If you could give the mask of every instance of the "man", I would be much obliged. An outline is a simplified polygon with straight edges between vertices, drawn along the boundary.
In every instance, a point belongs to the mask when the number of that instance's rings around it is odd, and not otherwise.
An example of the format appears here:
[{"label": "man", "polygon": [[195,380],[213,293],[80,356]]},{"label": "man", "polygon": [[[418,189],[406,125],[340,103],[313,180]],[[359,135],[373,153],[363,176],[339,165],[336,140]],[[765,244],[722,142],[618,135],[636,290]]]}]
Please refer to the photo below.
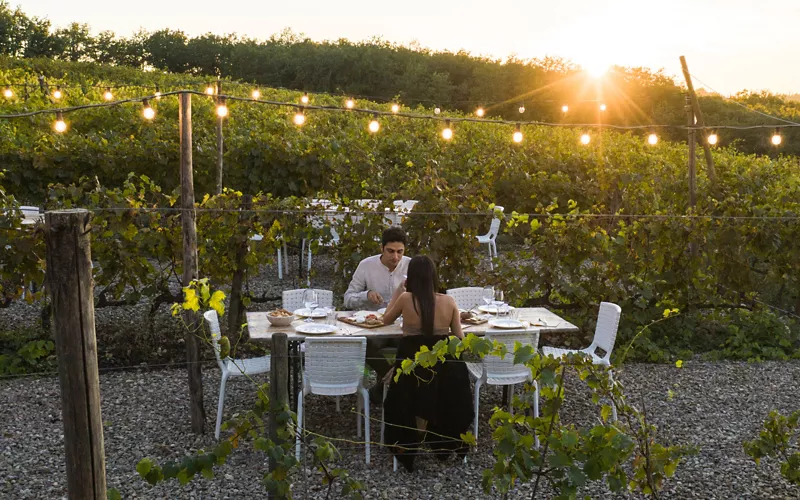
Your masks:
[{"label": "man", "polygon": [[[377,310],[387,306],[396,288],[403,286],[406,276],[410,258],[404,255],[407,238],[405,233],[400,227],[389,227],[383,231],[381,241],[381,254],[365,258],[359,263],[344,297],[344,304],[346,308],[354,310]],[[367,364],[377,373],[377,382],[370,390],[370,401],[378,405],[382,404],[382,379],[392,367],[379,350],[391,342],[386,340],[368,339],[366,352]]]}]

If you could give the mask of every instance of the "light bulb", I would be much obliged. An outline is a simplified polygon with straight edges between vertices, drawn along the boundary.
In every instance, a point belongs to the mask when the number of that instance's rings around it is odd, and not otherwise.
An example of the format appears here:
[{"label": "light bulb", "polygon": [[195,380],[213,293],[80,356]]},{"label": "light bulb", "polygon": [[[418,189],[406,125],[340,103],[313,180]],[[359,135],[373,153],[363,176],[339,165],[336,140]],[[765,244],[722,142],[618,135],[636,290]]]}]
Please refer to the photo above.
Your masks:
[{"label": "light bulb", "polygon": [[154,97],[158,100],[160,100],[162,95],[160,91],[156,90],[155,94],[154,92]]},{"label": "light bulb", "polygon": [[228,116],[229,111],[227,107],[224,102],[223,102],[218,105],[216,109],[216,113],[218,117],[223,118]]},{"label": "light bulb", "polygon": [[563,113],[567,113],[569,110],[569,106],[567,105],[563,105],[561,109]]},{"label": "light bulb", "polygon": [[63,94],[59,87],[57,87],[53,94],[52,94],[54,99],[61,99],[63,96]]},{"label": "light bulb", "polygon": [[707,140],[708,144],[712,145],[716,145],[718,141],[718,137],[717,134],[713,133],[707,137]]},{"label": "light bulb", "polygon": [[437,115],[441,113],[441,109],[438,107],[437,106],[434,110],[434,113]]},{"label": "light bulb", "polygon": [[113,95],[110,89],[111,88],[107,88],[103,95],[103,96],[106,101],[110,101],[113,99]]},{"label": "light bulb", "polygon": [[400,108],[398,104],[392,104],[391,109],[392,112],[394,113],[398,113]]},{"label": "light bulb", "polygon": [[258,89],[254,89],[251,94],[253,99],[259,99],[261,95],[260,91]]},{"label": "light bulb", "polygon": [[599,110],[602,112],[606,111],[607,107],[606,104],[603,103],[599,105]]},{"label": "light bulb", "polygon": [[215,94],[215,90],[213,86],[210,85],[206,87],[205,92],[208,95],[213,95]]},{"label": "light bulb", "polygon": [[657,144],[659,139],[657,135],[658,134],[652,133],[648,135],[648,144],[652,145],[656,145]]},{"label": "light bulb", "polygon": [[144,101],[143,99],[143,110],[142,112],[145,119],[150,120],[154,119],[155,115],[155,113],[154,109],[150,106],[149,102],[145,99]]},{"label": "light bulb", "polygon": [[523,139],[523,135],[521,131],[518,130],[513,133],[513,141],[516,143],[521,143]]},{"label": "light bulb", "polygon": [[380,128],[380,124],[377,118],[377,116],[374,116],[372,120],[370,122],[368,126],[369,131],[373,133],[374,133],[378,132]]},{"label": "light bulb", "polygon": [[55,123],[54,124],[54,130],[59,133],[64,133],[67,129],[67,125],[63,118],[62,112],[58,112],[57,115],[57,119]]},{"label": "light bulb", "polygon": [[518,108],[520,114],[523,114],[525,111],[525,107],[526,106],[522,105]]},{"label": "light bulb", "polygon": [[580,140],[581,144],[586,145],[587,145],[590,143],[591,139],[590,135],[587,133],[585,133],[581,135]]},{"label": "light bulb", "polygon": [[771,140],[772,144],[776,146],[780,145],[782,141],[782,137],[776,132],[771,138]]},{"label": "light bulb", "polygon": [[348,109],[353,109],[355,105],[354,100],[352,99],[347,99],[347,101],[345,103],[345,107]]},{"label": "light bulb", "polygon": [[3,92],[3,94],[5,98],[9,98],[13,97],[13,92],[10,87],[6,87]]},{"label": "light bulb", "polygon": [[304,93],[304,94],[301,98],[301,102],[304,104],[308,104],[309,100],[309,98],[308,93]]},{"label": "light bulb", "polygon": [[476,115],[479,117],[483,117],[485,114],[485,110],[482,108],[478,108],[476,111]]},{"label": "light bulb", "polygon": [[300,126],[304,125],[306,121],[306,117],[304,113],[302,111],[298,111],[294,116],[293,120],[295,125]]},{"label": "light bulb", "polygon": [[445,127],[442,131],[441,135],[444,140],[448,140],[452,139],[453,135],[453,132],[450,126],[450,122],[451,121],[447,120],[445,126]]}]

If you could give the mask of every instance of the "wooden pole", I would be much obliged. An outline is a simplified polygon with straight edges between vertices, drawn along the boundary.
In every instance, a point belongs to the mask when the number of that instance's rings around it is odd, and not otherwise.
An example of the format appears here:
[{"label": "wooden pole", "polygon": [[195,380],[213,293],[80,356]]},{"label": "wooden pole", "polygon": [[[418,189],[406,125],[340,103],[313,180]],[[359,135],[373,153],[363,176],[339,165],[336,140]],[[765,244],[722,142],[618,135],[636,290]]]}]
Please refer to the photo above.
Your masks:
[{"label": "wooden pole", "polygon": [[[223,189],[223,157],[224,153],[223,122],[224,118],[218,116],[217,119],[216,129],[217,149],[217,177],[216,194],[221,194]],[[221,83],[218,78],[216,85],[217,96],[221,95]]]},{"label": "wooden pole", "polygon": [[[195,203],[193,183],[191,101],[191,93],[181,93],[179,103],[180,155],[181,190],[181,211],[183,246],[183,271],[182,280],[185,287],[198,276],[198,268]],[[188,379],[189,384],[191,424],[192,431],[199,434],[204,432],[205,413],[203,403],[203,392],[200,350],[201,342],[197,334],[201,322],[200,315],[190,310],[184,310],[184,321],[190,327],[185,337],[187,353]]]},{"label": "wooden pole", "polygon": [[248,251],[248,231],[249,225],[247,221],[250,216],[249,212],[252,207],[252,195],[247,194],[243,196],[242,205],[242,213],[239,218],[241,231],[242,241],[238,242],[237,252],[235,260],[235,270],[233,276],[231,288],[230,309],[228,328],[228,335],[233,336],[237,333],[242,324],[244,309],[241,298],[242,292],[242,288],[246,267],[245,259]]},{"label": "wooden pole", "polygon": [[[697,125],[703,129],[705,126],[703,116],[693,85],[686,61],[685,56],[680,56],[680,60],[682,67],[683,73],[687,86],[691,102]],[[712,186],[716,184],[716,177],[714,165],[710,147],[707,141],[703,140],[702,143],[704,150],[708,176]]]},{"label": "wooden pole", "polygon": [[693,127],[695,123],[695,118],[690,97],[686,95],[686,107],[688,118],[687,123],[689,127],[688,134],[688,143],[689,149],[688,168],[689,182],[688,180],[689,194],[689,204],[693,213],[696,205],[696,131]]},{"label": "wooden pole", "polygon": [[90,241],[90,213],[86,210],[79,209],[46,212],[47,240],[46,270],[53,311],[53,324],[58,362],[64,432],[68,494],[69,499],[106,499],[106,485],[103,428],[101,412],[94,315],[94,303]]},{"label": "wooden pole", "polygon": [[[271,335],[271,358],[269,394],[270,404],[269,437],[275,445],[280,445],[283,441],[279,436],[278,430],[279,426],[277,415],[288,409],[288,397],[289,359],[287,335],[282,332]],[[277,464],[275,458],[269,457],[269,471],[275,471]],[[270,493],[269,498],[278,498]]]}]

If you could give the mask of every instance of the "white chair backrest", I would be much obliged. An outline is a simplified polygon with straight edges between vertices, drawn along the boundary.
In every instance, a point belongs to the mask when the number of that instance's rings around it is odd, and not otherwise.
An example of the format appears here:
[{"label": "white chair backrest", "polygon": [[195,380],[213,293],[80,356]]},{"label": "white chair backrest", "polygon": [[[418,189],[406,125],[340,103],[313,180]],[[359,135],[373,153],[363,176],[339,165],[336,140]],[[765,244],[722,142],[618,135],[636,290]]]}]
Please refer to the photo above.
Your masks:
[{"label": "white chair backrest", "polygon": [[312,393],[324,395],[341,395],[355,392],[363,380],[366,350],[366,337],[360,337],[334,338],[305,338],[305,360],[304,379],[307,383]]},{"label": "white chair backrest", "polygon": [[608,360],[614,347],[620,319],[621,315],[621,308],[616,304],[608,302],[601,302],[598,314],[597,324],[593,341],[589,349],[593,352],[598,348],[605,350],[605,355],[601,358]]},{"label": "white chair backrest", "polygon": [[468,310],[483,303],[482,297],[483,295],[483,288],[479,287],[462,287],[460,288],[455,288],[446,290],[446,294],[453,297],[456,303],[458,308]]},{"label": "white chair backrest", "polygon": [[508,352],[503,359],[498,356],[490,355],[485,356],[483,362],[489,378],[496,376],[511,376],[518,375],[523,376],[528,374],[530,370],[527,366],[520,364],[513,364],[514,357],[513,353],[516,341],[523,345],[531,345],[534,350],[538,348],[539,334],[540,330],[535,328],[525,331],[503,331],[491,330],[487,331],[485,335],[487,339],[500,342],[506,345]]},{"label": "white chair backrest", "polygon": [[221,334],[218,315],[216,311],[212,309],[213,310],[206,311],[203,315],[208,327],[212,340],[212,346],[220,369],[224,371],[225,367],[223,361],[220,356],[219,337],[220,339]]},{"label": "white chair backrest", "polygon": [[[297,289],[293,290],[287,290],[282,292],[282,308],[292,312],[305,307],[303,303],[303,293],[305,289]],[[333,291],[316,289],[318,296],[318,303],[320,308],[333,306]]]}]

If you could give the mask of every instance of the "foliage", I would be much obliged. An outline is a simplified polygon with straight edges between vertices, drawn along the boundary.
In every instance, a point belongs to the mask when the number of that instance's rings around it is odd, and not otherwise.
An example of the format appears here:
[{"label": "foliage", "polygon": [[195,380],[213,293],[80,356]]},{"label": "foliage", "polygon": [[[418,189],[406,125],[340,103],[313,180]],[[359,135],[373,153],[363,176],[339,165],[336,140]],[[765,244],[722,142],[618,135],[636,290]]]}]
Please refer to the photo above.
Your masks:
[{"label": "foliage", "polygon": [[43,337],[37,330],[18,330],[16,331],[0,331],[0,375],[10,375],[40,372],[54,370],[55,364],[54,342],[49,337]]},{"label": "foliage", "polygon": [[800,452],[794,451],[800,443],[800,411],[793,412],[788,417],[773,409],[770,413],[758,438],[751,441],[744,441],[744,450],[758,465],[763,457],[771,457],[781,459],[781,473],[785,479],[791,483],[800,485]]}]

